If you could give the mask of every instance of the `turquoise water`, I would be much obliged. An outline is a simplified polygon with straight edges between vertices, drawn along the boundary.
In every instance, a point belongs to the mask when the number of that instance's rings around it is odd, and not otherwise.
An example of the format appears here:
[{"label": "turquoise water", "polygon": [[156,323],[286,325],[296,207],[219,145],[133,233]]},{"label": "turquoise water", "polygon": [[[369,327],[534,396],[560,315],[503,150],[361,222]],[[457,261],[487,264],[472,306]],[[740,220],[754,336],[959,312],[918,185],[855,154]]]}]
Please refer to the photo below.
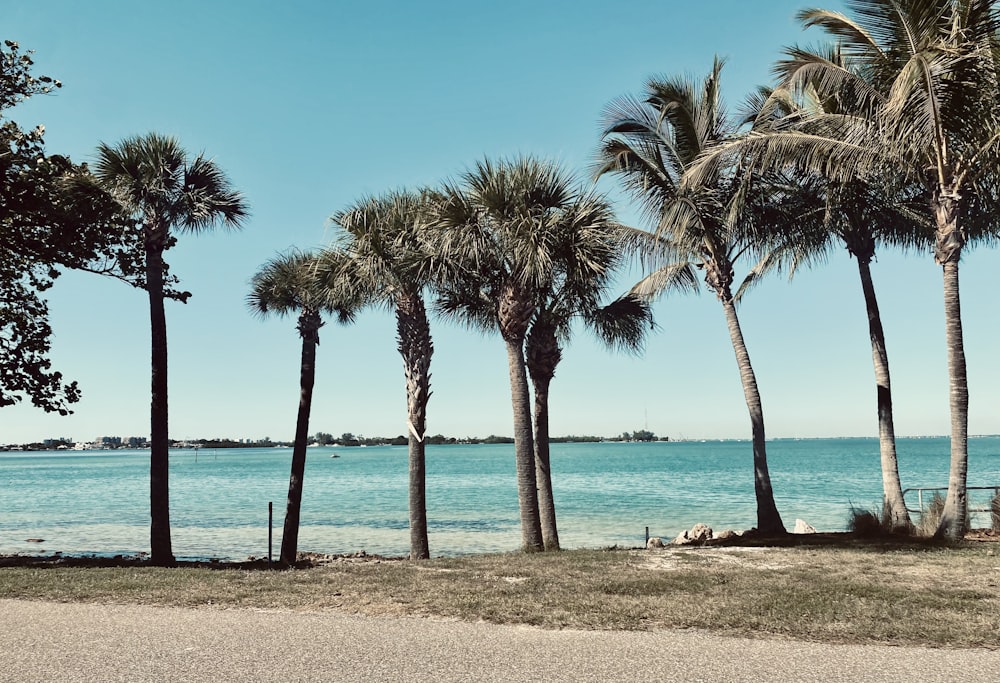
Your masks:
[{"label": "turquoise water", "polygon": [[[554,444],[552,450],[553,483],[563,547],[641,546],[647,525],[651,535],[670,537],[700,521],[720,529],[746,529],[756,524],[750,443],[737,441],[709,442]],[[132,554],[148,550],[148,451],[62,452],[0,454],[0,553]],[[274,502],[274,549],[279,548],[291,454],[291,449],[171,450],[171,519],[174,553],[180,558],[242,559],[267,555],[268,501]],[[401,556],[408,552],[406,447],[309,448],[299,549],[329,553],[366,552]],[[512,445],[459,445],[427,447],[427,491],[431,549],[433,556],[515,550],[521,544]],[[789,529],[799,517],[821,530],[843,530],[850,506],[870,508],[879,505],[881,490],[877,439],[775,440],[767,445],[776,502]],[[899,440],[900,467],[904,488],[947,485],[949,441],[943,438]],[[1000,436],[970,439],[969,485],[1000,485]],[[43,544],[27,543],[27,538],[45,538]],[[974,523],[987,526],[989,518],[980,516]],[[906,498],[916,508],[916,494]]]}]

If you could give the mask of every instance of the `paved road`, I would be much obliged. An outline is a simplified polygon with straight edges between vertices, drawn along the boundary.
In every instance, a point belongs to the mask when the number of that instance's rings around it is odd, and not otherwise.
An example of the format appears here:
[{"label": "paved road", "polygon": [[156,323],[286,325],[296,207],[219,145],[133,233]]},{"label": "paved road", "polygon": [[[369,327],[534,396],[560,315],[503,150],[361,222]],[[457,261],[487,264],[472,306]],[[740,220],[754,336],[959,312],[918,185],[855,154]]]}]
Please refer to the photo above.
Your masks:
[{"label": "paved road", "polygon": [[62,681],[176,681],[181,682],[314,681],[840,681],[1000,681],[1000,651],[823,645],[770,639],[729,638],[688,631],[630,632],[558,631],[414,618],[374,618],[322,612],[199,609],[71,604],[0,600],[0,682]]}]

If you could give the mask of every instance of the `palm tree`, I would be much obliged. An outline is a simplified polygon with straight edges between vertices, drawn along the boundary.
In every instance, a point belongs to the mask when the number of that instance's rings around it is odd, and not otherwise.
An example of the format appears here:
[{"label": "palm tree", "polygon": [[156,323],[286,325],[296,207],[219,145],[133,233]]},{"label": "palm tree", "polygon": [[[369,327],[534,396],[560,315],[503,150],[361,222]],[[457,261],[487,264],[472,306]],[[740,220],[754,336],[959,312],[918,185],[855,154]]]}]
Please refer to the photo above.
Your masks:
[{"label": "palm tree", "polygon": [[174,138],[151,133],[126,139],[113,146],[102,143],[98,146],[94,172],[100,186],[115,199],[125,213],[134,217],[141,226],[145,256],[145,287],[149,295],[151,327],[151,561],[155,564],[169,564],[174,561],[171,544],[169,514],[168,453],[167,341],[164,305],[164,251],[175,242],[174,230],[200,232],[220,223],[225,227],[238,228],[247,215],[247,206],[242,196],[231,188],[230,182],[215,162],[200,155],[192,159]]},{"label": "palm tree", "polygon": [[421,219],[423,199],[419,194],[400,191],[363,199],[334,215],[331,222],[345,232],[340,246],[352,257],[357,284],[365,290],[372,303],[384,305],[393,310],[396,316],[398,348],[403,360],[408,412],[410,557],[415,560],[430,558],[426,504],[425,446],[427,404],[430,396],[430,368],[433,346],[423,293],[435,276],[431,269],[435,262],[425,226]]},{"label": "palm tree", "polygon": [[[856,260],[866,309],[876,385],[876,396],[883,489],[883,513],[890,530],[907,533],[912,526],[904,498],[898,470],[888,352],[871,270],[878,243],[897,245],[908,243],[921,228],[920,219],[909,202],[903,203],[900,193],[887,193],[890,184],[899,184],[889,177],[832,181],[813,174],[793,172],[779,212],[784,219],[776,221],[770,228],[787,232],[798,231],[813,260],[822,260],[837,242]],[[752,133],[778,133],[827,115],[842,113],[837,98],[823,96],[816,87],[822,84],[808,83],[799,86],[798,90],[762,88],[748,100],[745,121],[752,124]],[[837,48],[812,57],[849,67]],[[792,59],[798,59],[805,53],[795,47],[786,51]]]},{"label": "palm tree", "polygon": [[524,350],[526,334],[537,310],[538,292],[551,284],[557,267],[560,233],[555,227],[578,198],[570,179],[555,165],[528,157],[499,161],[483,160],[462,176],[460,184],[448,183],[434,199],[435,221],[443,229],[436,239],[439,251],[447,261],[466,265],[442,285],[440,310],[481,328],[485,320],[501,334],[506,346],[511,389],[518,492],[523,549],[530,552],[544,549],[539,509],[530,396]]},{"label": "palm tree", "polygon": [[296,563],[304,475],[308,442],[309,422],[316,368],[316,348],[319,344],[319,330],[323,325],[322,312],[336,312],[339,323],[351,323],[358,304],[350,290],[353,280],[346,268],[346,256],[330,253],[324,255],[322,271],[317,257],[308,253],[295,252],[269,260],[254,276],[247,302],[252,311],[262,317],[272,314],[283,316],[298,313],[297,329],[302,340],[300,372],[300,392],[286,510],[279,561],[287,567]]},{"label": "palm tree", "polygon": [[602,197],[586,192],[562,213],[560,220],[552,223],[552,228],[559,231],[553,280],[538,291],[536,310],[526,337],[525,357],[534,395],[534,435],[536,480],[544,549],[559,550],[559,542],[550,466],[549,389],[565,345],[570,341],[573,321],[579,319],[609,347],[635,352],[640,350],[647,331],[654,327],[648,302],[626,295],[606,305],[601,305],[616,271],[623,264],[622,227],[615,221],[612,206]]},{"label": "palm tree", "polygon": [[[717,171],[691,187],[681,188],[682,177],[690,165],[703,153],[735,133],[736,127],[723,110],[719,88],[722,62],[717,59],[711,72],[702,85],[680,78],[649,80],[644,100],[624,96],[608,106],[597,174],[614,174],[657,224],[654,237],[636,230],[636,239],[654,247],[658,268],[632,289],[635,294],[650,298],[671,287],[690,288],[696,284],[694,268],[703,271],[705,281],[722,305],[741,378],[752,427],[754,473],[758,530],[766,535],[786,533],[774,500],[768,468],[762,403],[735,306],[739,292],[733,292],[736,261],[759,246],[759,212],[754,205],[763,198],[750,180],[736,172]],[[758,273],[752,270],[748,282]]]},{"label": "palm tree", "polygon": [[[797,17],[806,27],[818,26],[836,39],[846,60],[857,66],[851,68],[804,53],[784,63],[780,75],[788,87],[803,82],[819,83],[821,93],[838,98],[849,114],[834,117],[824,116],[802,130],[762,135],[738,146],[741,153],[752,153],[762,167],[796,158],[799,166],[841,181],[893,167],[927,196],[935,262],[942,266],[951,422],[951,460],[948,492],[937,536],[955,539],[963,537],[966,527],[966,490],[968,459],[968,388],[959,293],[959,263],[965,244],[992,231],[991,218],[997,211],[996,170],[1000,155],[1000,112],[995,105],[998,99],[997,37],[1000,18],[992,0],[849,0],[848,5],[856,19],[828,10],[803,10]],[[713,173],[713,162],[704,164],[698,173]]]}]

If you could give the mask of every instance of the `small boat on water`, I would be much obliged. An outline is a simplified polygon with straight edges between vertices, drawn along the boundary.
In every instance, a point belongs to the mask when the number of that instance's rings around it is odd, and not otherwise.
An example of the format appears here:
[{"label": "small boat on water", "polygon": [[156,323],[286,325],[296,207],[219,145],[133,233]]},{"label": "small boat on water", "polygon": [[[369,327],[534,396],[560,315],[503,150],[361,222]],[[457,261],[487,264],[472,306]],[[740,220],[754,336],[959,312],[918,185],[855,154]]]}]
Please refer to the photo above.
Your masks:
[{"label": "small boat on water", "polygon": [[339,458],[340,456],[339,454],[335,453],[334,453],[330,455],[330,458]]}]

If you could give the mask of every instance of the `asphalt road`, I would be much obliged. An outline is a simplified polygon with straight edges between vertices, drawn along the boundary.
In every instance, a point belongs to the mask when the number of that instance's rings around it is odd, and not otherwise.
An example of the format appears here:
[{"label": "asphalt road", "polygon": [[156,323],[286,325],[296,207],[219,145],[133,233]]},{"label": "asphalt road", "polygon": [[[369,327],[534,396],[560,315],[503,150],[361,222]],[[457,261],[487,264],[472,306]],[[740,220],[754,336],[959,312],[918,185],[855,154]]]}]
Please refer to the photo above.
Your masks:
[{"label": "asphalt road", "polygon": [[62,681],[162,681],[195,682],[290,681],[770,681],[1000,681],[1000,651],[833,645],[796,642],[771,638],[749,639],[718,636],[692,631],[625,632],[560,631],[416,618],[374,618],[323,612],[92,605],[0,600],[0,682]]}]

